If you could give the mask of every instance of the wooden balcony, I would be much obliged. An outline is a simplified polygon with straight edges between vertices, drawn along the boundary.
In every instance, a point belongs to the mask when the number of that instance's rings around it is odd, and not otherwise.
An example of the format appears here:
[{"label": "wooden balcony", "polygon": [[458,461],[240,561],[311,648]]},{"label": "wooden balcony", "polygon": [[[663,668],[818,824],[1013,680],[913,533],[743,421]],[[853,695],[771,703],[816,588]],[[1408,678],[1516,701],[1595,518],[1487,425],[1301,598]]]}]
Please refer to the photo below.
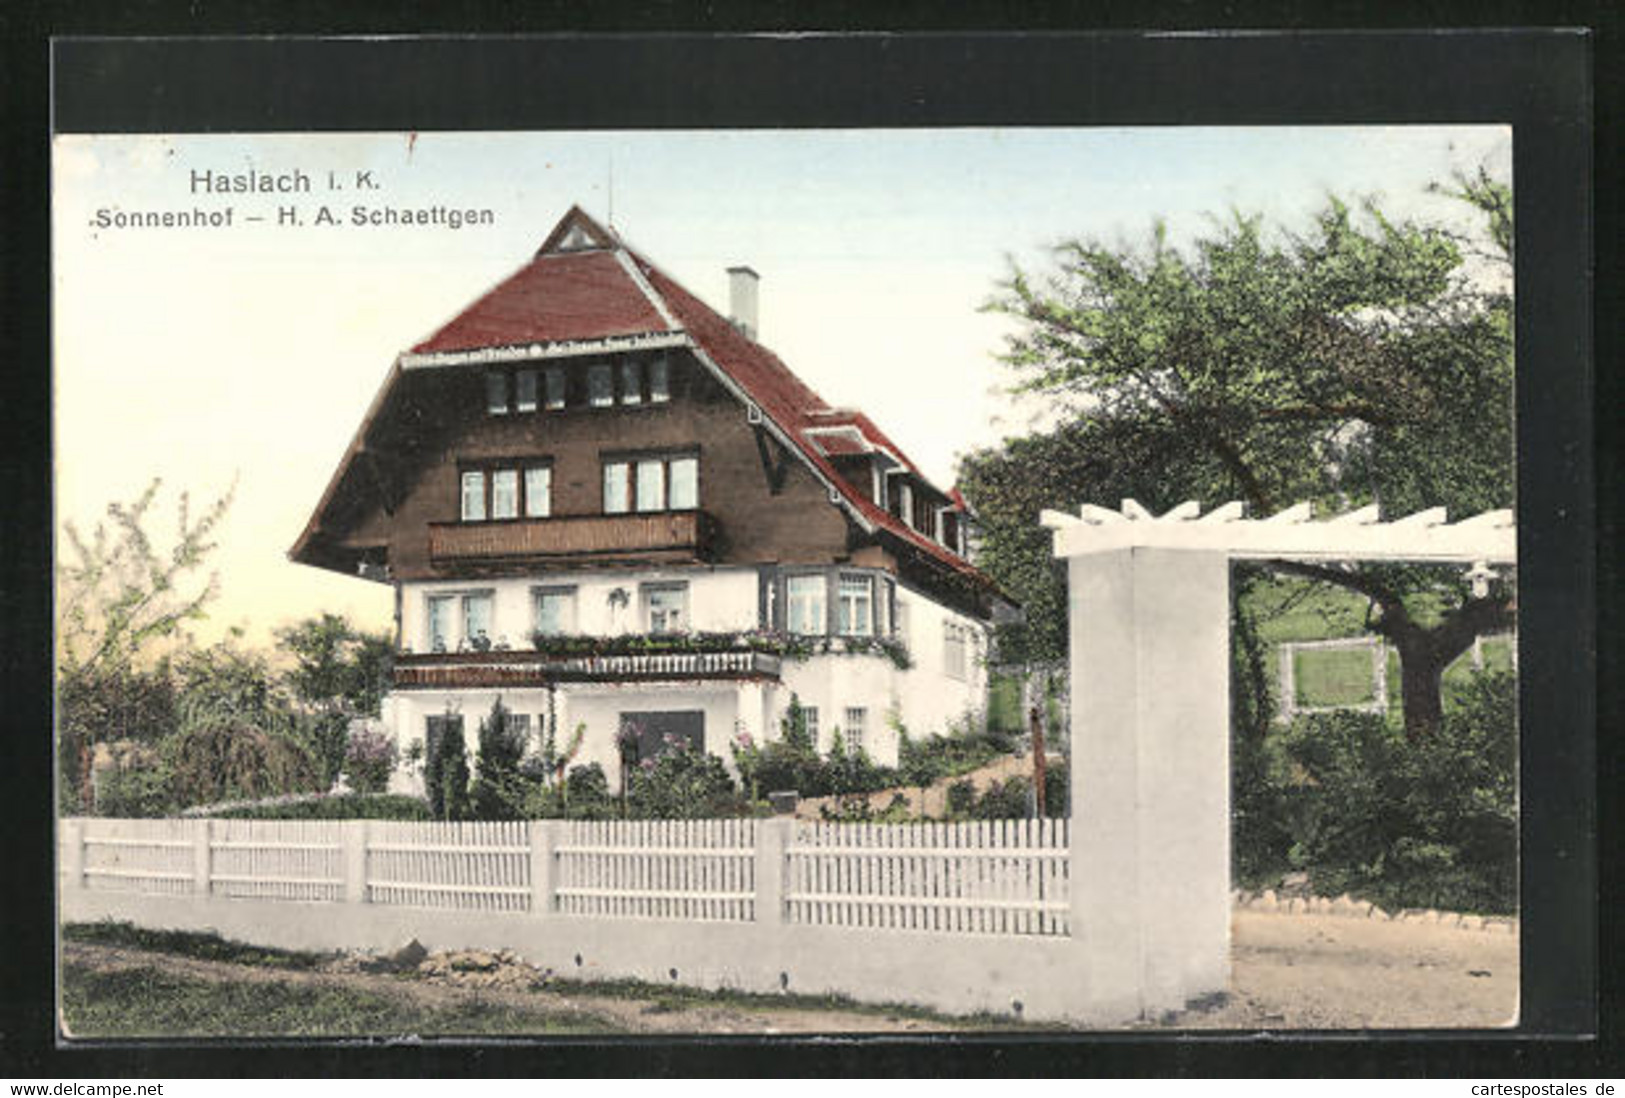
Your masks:
[{"label": "wooden balcony", "polygon": [[701,510],[639,514],[571,516],[536,519],[429,524],[429,557],[434,564],[551,561],[572,558],[678,561],[707,559],[714,526],[711,516]]},{"label": "wooden balcony", "polygon": [[395,689],[519,688],[529,686],[548,686],[563,682],[626,682],[779,679],[782,661],[779,655],[749,650],[728,651],[651,653],[584,656],[562,656],[531,651],[499,651],[397,655],[393,673]]}]

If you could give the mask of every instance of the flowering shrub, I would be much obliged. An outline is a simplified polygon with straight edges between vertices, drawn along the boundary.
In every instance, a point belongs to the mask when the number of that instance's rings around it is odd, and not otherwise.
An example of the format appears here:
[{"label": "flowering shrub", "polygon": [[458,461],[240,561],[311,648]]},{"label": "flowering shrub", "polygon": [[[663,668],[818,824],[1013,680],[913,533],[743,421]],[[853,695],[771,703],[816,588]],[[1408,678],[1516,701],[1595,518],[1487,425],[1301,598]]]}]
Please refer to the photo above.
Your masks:
[{"label": "flowering shrub", "polygon": [[361,727],[351,733],[345,752],[343,771],[350,788],[359,793],[378,793],[385,789],[399,756],[395,742],[380,731]]},{"label": "flowering shrub", "polygon": [[735,632],[689,632],[603,636],[539,633],[533,634],[533,645],[538,652],[560,657],[581,657],[662,653],[694,653],[756,651],[798,661],[818,655],[882,655],[900,669],[910,669],[912,661],[906,646],[897,638],[880,636],[810,636],[792,635],[770,630],[752,630]]},{"label": "flowering shrub", "polygon": [[700,818],[735,815],[740,808],[738,791],[721,760],[672,737],[667,737],[664,750],[651,759],[643,759],[631,774],[628,795],[628,812],[639,818]]}]

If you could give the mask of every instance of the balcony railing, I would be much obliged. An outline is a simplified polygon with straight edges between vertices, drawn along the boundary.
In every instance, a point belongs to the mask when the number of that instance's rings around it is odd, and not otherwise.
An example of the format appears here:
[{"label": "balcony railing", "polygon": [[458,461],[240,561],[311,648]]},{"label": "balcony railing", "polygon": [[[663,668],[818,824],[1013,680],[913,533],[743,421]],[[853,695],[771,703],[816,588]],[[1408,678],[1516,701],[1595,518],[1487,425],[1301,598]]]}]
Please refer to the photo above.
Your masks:
[{"label": "balcony railing", "polygon": [[520,520],[429,524],[430,559],[438,563],[464,561],[491,562],[573,557],[613,558],[657,556],[663,559],[706,559],[715,522],[701,510],[642,514],[573,516]]},{"label": "balcony railing", "polygon": [[660,681],[717,679],[778,679],[782,660],[777,654],[747,650],[730,651],[567,656],[525,651],[496,651],[397,655],[393,677],[396,688],[477,688],[538,686],[561,682]]}]

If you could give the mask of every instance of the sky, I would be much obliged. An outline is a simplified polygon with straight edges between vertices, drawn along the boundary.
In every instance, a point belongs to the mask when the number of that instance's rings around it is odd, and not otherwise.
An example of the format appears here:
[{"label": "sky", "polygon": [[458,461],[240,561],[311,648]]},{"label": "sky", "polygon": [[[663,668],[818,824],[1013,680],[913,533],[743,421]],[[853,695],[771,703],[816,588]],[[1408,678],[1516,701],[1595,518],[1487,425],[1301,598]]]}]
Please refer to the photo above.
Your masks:
[{"label": "sky", "polygon": [[[727,313],[727,267],[746,263],[760,273],[760,339],[832,405],[861,407],[941,486],[951,485],[957,456],[1029,428],[1035,411],[1004,394],[1011,377],[996,360],[1011,322],[981,309],[1011,268],[1045,270],[1053,244],[1070,237],[1139,245],[1160,218],[1177,245],[1234,209],[1297,228],[1332,195],[1380,198],[1386,212],[1472,230],[1471,212],[1426,187],[1481,166],[1510,181],[1510,127],[1406,127],[860,130],[116,136],[57,136],[53,151],[54,396],[57,521],[90,530],[113,501],[131,501],[157,476],[167,501],[184,489],[200,502],[236,489],[212,559],[221,590],[197,636],[206,643],[232,627],[265,644],[274,628],[329,609],[376,630],[390,626],[389,588],[293,563],[286,559],[393,360],[527,260],[570,205],[577,203],[720,312]],[[491,209],[493,225],[376,227],[349,223],[354,207]],[[194,172],[309,177],[309,193],[255,194],[194,191]],[[121,214],[199,210],[219,216],[232,209],[229,227],[116,227]],[[174,523],[168,516],[152,530],[164,546]],[[298,224],[277,224],[280,207],[292,208]]]}]

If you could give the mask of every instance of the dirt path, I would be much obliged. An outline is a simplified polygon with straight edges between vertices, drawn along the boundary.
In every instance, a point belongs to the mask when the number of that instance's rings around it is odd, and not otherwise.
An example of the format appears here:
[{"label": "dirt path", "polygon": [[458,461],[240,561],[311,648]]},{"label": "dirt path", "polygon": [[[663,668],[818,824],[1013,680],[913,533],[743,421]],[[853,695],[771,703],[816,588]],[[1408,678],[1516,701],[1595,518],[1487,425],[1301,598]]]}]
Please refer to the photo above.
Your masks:
[{"label": "dirt path", "polygon": [[1519,980],[1519,938],[1503,929],[1479,930],[1442,925],[1327,915],[1279,914],[1236,911],[1233,917],[1231,993],[1223,1004],[1184,1011],[1158,1024],[1183,1028],[1280,1029],[1451,1028],[1493,1028],[1516,1023]]},{"label": "dirt path", "polygon": [[[1503,930],[1472,930],[1440,925],[1338,916],[1241,912],[1234,913],[1231,990],[1222,1002],[1198,1006],[1133,1028],[1241,1029],[1489,1028],[1515,1023],[1519,969],[1518,937]],[[116,947],[69,942],[63,958],[102,971],[152,966],[202,980],[318,984],[409,997],[426,1007],[448,1007],[472,999],[605,1021],[617,1031],[644,1034],[926,1033],[961,1027],[950,1022],[887,1013],[747,1003],[701,1002],[679,995],[614,996],[546,987],[527,990],[464,987],[428,980],[350,971],[294,971],[199,960]]]},{"label": "dirt path", "polygon": [[179,976],[206,981],[327,986],[408,998],[425,1008],[448,1007],[473,999],[510,1006],[603,1020],[616,1030],[629,1033],[791,1034],[804,1033],[887,1033],[939,1031],[946,1027],[934,1022],[879,1013],[696,1003],[653,993],[646,997],[605,996],[542,988],[531,990],[476,989],[425,980],[370,973],[325,970],[305,971],[242,965],[86,943],[68,942],[63,945],[63,959],[100,972],[156,967]]}]

